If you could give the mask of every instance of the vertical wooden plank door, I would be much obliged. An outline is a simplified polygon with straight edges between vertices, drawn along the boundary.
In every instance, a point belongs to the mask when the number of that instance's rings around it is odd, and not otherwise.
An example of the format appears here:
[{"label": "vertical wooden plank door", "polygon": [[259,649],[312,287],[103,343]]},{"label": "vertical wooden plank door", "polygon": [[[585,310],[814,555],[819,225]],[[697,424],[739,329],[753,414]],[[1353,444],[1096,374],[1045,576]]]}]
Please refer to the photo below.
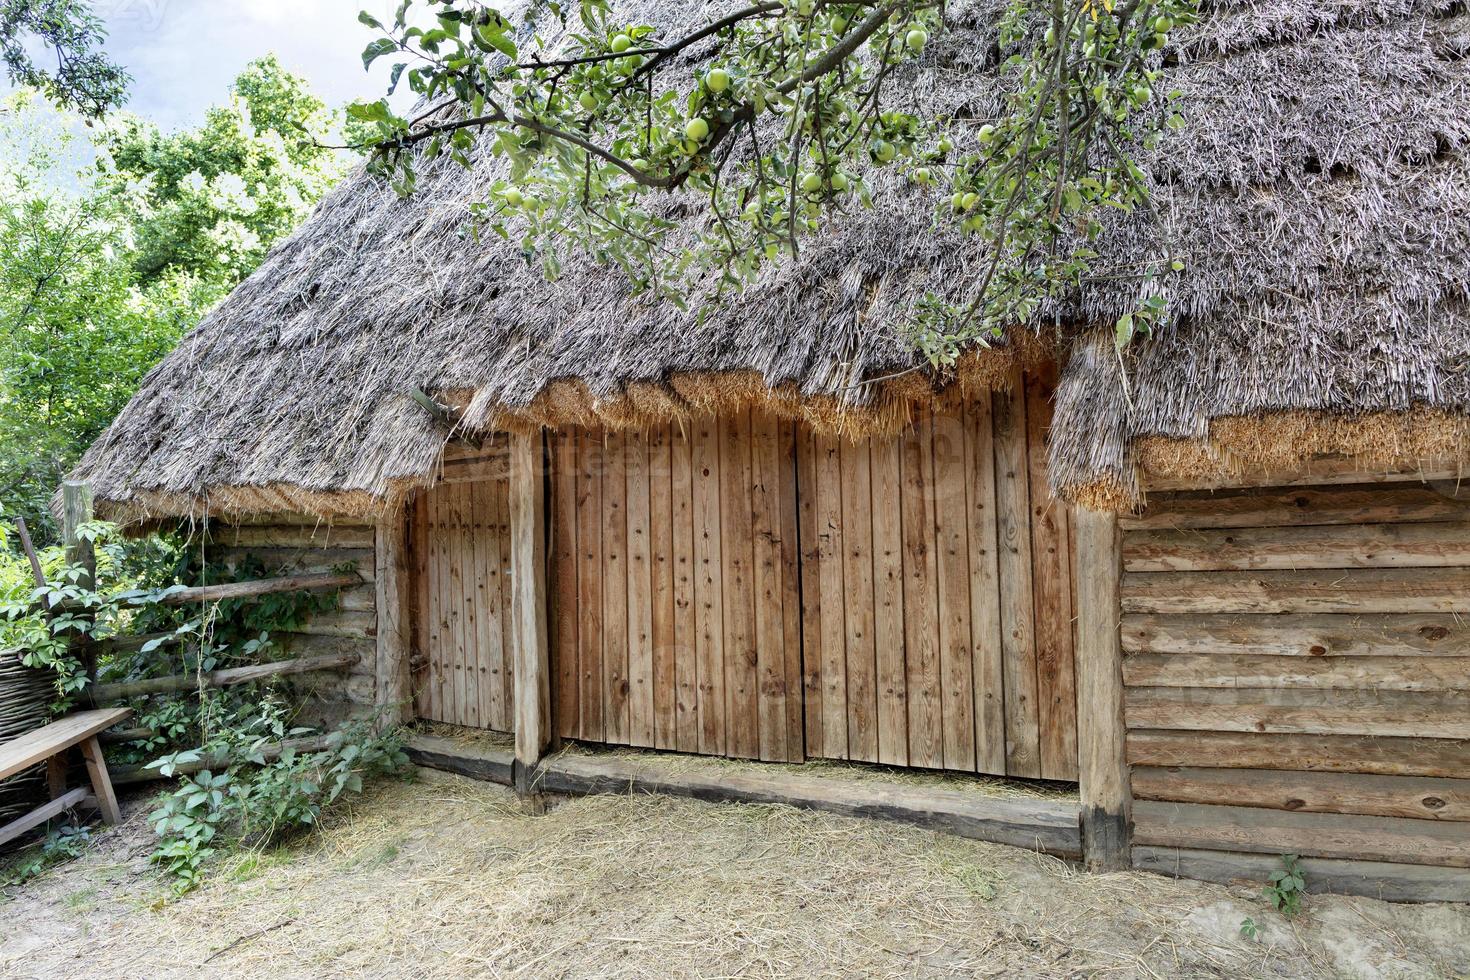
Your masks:
[{"label": "vertical wooden plank door", "polygon": [[417,717],[433,721],[506,732],[512,731],[512,651],[510,639],[509,500],[503,460],[477,461],[476,466],[446,465],[451,475],[417,497],[411,513],[411,556],[414,600],[412,633],[415,649],[414,700]]},{"label": "vertical wooden plank door", "polygon": [[747,411],[632,431],[570,428],[551,433],[551,675],[561,690],[553,691],[553,726],[562,738],[776,761],[800,760],[803,750],[794,424],[761,412]]},{"label": "vertical wooden plank door", "polygon": [[838,441],[798,429],[797,471],[801,537],[802,627],[807,755],[818,757],[1069,781],[1077,778],[1071,527],[1067,510],[1049,493],[1044,472],[1053,377],[1038,373],[978,401],[917,411],[911,426],[897,437]]}]

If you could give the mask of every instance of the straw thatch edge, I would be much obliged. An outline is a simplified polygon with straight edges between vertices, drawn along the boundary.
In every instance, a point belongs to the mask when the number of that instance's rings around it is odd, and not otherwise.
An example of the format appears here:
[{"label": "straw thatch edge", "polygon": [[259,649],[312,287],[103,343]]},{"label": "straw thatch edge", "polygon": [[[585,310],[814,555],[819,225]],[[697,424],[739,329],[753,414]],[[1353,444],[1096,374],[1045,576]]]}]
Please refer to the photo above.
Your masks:
[{"label": "straw thatch edge", "polygon": [[1419,405],[1407,410],[1344,415],[1320,410],[1290,410],[1212,419],[1206,439],[1149,435],[1135,439],[1129,447],[1135,469],[1126,473],[1107,473],[1093,480],[1063,489],[1064,496],[1089,510],[1138,510],[1144,500],[1143,488],[1149,477],[1165,478],[1202,489],[1230,486],[1253,474],[1296,471],[1315,459],[1347,460],[1366,476],[1425,468],[1470,467],[1470,416],[1448,410]]}]

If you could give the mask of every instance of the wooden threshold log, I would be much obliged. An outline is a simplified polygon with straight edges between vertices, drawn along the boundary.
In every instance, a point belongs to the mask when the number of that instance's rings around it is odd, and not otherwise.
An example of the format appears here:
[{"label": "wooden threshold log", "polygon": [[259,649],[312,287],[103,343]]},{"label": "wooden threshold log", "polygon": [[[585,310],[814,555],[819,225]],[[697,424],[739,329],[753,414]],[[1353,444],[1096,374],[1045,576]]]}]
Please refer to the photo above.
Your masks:
[{"label": "wooden threshold log", "polygon": [[[156,769],[140,766],[120,767],[112,772],[113,785],[128,785],[153,781],[215,768],[228,761],[224,753],[215,753],[190,763],[182,763],[176,766],[172,776],[165,777]],[[260,755],[267,762],[277,760],[286,750],[293,750],[298,753],[308,753],[321,751],[329,747],[330,736],[325,735],[266,744],[260,748]]]},{"label": "wooden threshold log", "polygon": [[130,697],[193,689],[201,685],[208,687],[223,687],[272,677],[343,668],[356,664],[360,658],[356,653],[342,653],[317,657],[303,658],[217,670],[198,674],[174,675],[167,677],[98,685],[90,690],[89,695],[95,703],[120,700]]},{"label": "wooden threshold log", "polygon": [[534,791],[576,795],[598,794],[659,793],[714,802],[734,802],[788,805],[851,816],[886,819],[942,830],[959,836],[1015,846],[1073,859],[1082,856],[1077,803],[1035,799],[998,799],[958,789],[936,789],[908,784],[836,779],[778,770],[738,772],[679,772],[622,758],[562,754],[546,759],[534,775]]},{"label": "wooden threshold log", "polygon": [[445,771],[507,786],[513,785],[514,751],[512,745],[496,746],[479,745],[428,735],[413,735],[408,742],[406,750],[411,761],[420,766]]}]

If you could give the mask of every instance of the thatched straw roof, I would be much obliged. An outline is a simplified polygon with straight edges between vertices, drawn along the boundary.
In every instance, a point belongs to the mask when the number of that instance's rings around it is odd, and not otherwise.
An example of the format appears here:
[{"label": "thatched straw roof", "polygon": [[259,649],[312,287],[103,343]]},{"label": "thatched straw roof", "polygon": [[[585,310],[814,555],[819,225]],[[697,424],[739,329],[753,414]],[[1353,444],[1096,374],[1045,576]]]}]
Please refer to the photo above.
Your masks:
[{"label": "thatched straw roof", "polygon": [[[493,163],[479,161],[472,175],[445,159],[424,165],[417,194],[406,201],[364,174],[349,179],[157,369],[79,468],[104,510],[120,518],[217,510],[369,511],[390,505],[431,473],[448,432],[408,395],[417,387],[457,406],[470,429],[596,421],[617,426],[759,400],[830,431],[892,430],[937,380],[922,372],[877,384],[862,383],[916,366],[899,327],[926,288],[962,297],[984,255],[933,221],[933,198],[883,172],[872,176],[877,207],[840,215],[800,253],[703,323],[669,305],[630,296],[616,271],[570,264],[564,280],[547,284],[514,245],[462,236],[469,209],[493,177]],[[1421,408],[1458,433],[1470,396],[1464,376],[1470,279],[1470,182],[1463,150],[1470,137],[1470,22],[1462,2],[1261,0],[1217,4],[1173,53],[1170,85],[1184,90],[1187,127],[1164,140],[1150,166],[1164,229],[1190,268],[1168,286],[1177,321],[1126,357],[1127,392],[1110,341],[1095,342],[1085,325],[1109,324],[1136,300],[1136,285],[1113,281],[1088,290],[1047,321],[1085,326],[1061,388],[1053,451],[1053,482],[1095,504],[1133,501],[1139,450],[1220,436],[1211,421],[1294,409],[1354,414]],[[938,37],[903,81],[917,106],[958,117],[988,117],[998,106],[993,3],[951,5],[955,28]],[[1047,326],[973,355],[959,377],[966,387],[999,383],[1013,363],[1072,341]],[[643,3],[643,16],[672,32],[724,5]],[[1119,220],[1106,244],[1115,259],[1138,253],[1153,234],[1142,222]],[[1290,452],[1317,452],[1318,430],[1301,425]]]}]

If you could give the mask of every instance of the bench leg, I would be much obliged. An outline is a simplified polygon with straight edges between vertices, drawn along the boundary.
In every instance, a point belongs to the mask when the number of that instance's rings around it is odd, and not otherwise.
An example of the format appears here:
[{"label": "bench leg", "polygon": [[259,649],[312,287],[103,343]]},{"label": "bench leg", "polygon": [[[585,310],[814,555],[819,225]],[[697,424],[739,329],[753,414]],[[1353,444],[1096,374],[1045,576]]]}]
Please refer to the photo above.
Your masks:
[{"label": "bench leg", "polygon": [[57,799],[67,791],[66,787],[68,770],[65,750],[47,759],[47,782],[50,799]]},{"label": "bench leg", "polygon": [[120,813],[99,741],[95,735],[82,742],[82,750],[94,794],[105,824],[114,824],[120,821]]}]

